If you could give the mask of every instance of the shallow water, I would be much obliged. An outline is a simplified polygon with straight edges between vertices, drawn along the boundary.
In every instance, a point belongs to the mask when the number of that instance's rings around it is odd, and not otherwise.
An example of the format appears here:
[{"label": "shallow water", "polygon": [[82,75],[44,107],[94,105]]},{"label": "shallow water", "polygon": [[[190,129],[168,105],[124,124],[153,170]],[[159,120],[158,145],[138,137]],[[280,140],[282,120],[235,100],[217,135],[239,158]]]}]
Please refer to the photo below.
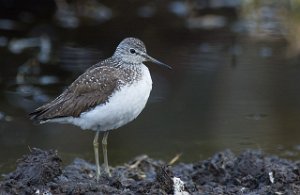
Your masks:
[{"label": "shallow water", "polygon": [[[223,27],[217,26],[223,24],[216,20],[218,25],[211,29],[194,27],[187,28],[186,17],[175,15],[172,11],[179,5],[172,5],[169,9],[167,3],[160,10],[156,4],[144,6],[133,4],[127,9],[140,11],[136,13],[146,13],[147,18],[132,13],[114,12],[122,8],[112,6],[112,13],[119,13],[105,22],[83,24],[73,29],[60,27],[54,22],[47,24],[37,22],[30,30],[12,31],[3,30],[3,37],[9,42],[0,48],[1,75],[0,80],[0,172],[6,172],[13,169],[16,159],[33,147],[57,149],[66,163],[78,156],[94,162],[92,143],[94,132],[81,130],[75,126],[55,124],[35,125],[28,118],[28,113],[43,103],[55,98],[69,84],[90,65],[111,55],[118,42],[129,36],[140,37],[145,43],[150,55],[172,66],[172,72],[148,63],[153,79],[153,90],[149,101],[144,111],[135,121],[111,133],[109,137],[109,160],[111,165],[120,164],[138,155],[145,153],[154,158],[158,158],[168,161],[178,153],[182,154],[180,160],[187,162],[203,159],[218,151],[228,148],[236,152],[242,151],[248,148],[259,149],[274,154],[298,159],[300,150],[300,119],[300,62],[297,55],[289,55],[291,44],[286,36],[272,35],[257,36],[252,33],[235,30],[243,15],[232,16],[233,11],[239,14],[240,8],[234,7],[230,11],[221,9],[221,19],[228,21]],[[51,44],[51,53],[47,61],[47,39],[43,51],[35,47],[16,53],[9,49],[9,44],[12,39],[23,39],[34,36],[37,32],[42,32]],[[40,60],[29,60],[38,55]],[[150,15],[155,7],[157,9],[154,15]],[[171,10],[167,14],[163,10]]]}]

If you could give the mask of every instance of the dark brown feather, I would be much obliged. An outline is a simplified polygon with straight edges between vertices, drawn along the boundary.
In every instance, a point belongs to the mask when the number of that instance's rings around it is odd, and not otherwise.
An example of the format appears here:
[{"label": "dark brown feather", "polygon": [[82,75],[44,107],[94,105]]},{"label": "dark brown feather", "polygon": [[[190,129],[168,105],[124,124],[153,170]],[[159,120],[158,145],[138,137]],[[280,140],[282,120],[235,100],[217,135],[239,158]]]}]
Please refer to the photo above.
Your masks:
[{"label": "dark brown feather", "polygon": [[105,104],[109,98],[115,91],[119,89],[120,85],[124,82],[133,74],[133,70],[127,69],[118,68],[111,66],[107,65],[107,63],[112,63],[107,60],[93,66],[80,76],[59,96],[51,102],[44,105],[36,109],[34,112],[30,113],[31,119],[38,122],[56,118],[72,116],[73,117],[79,117],[81,113],[89,110],[100,104]]}]

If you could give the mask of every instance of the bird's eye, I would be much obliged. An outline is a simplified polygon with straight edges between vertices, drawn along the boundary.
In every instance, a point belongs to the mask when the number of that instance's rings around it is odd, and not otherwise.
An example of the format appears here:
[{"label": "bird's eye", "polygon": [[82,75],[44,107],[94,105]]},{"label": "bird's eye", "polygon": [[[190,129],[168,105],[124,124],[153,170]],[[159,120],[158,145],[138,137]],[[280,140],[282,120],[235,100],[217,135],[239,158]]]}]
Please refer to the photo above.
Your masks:
[{"label": "bird's eye", "polygon": [[136,52],[135,49],[131,49],[129,50],[131,54],[134,54]]}]

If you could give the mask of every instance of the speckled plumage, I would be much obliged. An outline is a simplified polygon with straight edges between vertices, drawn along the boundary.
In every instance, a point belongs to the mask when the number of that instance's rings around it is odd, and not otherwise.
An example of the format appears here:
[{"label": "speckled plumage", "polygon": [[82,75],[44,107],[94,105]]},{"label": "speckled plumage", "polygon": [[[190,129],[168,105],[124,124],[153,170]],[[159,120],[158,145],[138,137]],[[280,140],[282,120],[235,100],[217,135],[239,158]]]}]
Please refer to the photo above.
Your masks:
[{"label": "speckled plumage", "polygon": [[30,113],[31,119],[41,123],[50,122],[69,123],[80,127],[83,129],[88,129],[97,131],[93,142],[94,146],[95,157],[97,168],[97,180],[99,179],[100,171],[98,152],[98,136],[100,131],[105,131],[104,136],[102,141],[104,157],[105,171],[109,174],[106,145],[107,143],[108,131],[114,129],[118,128],[128,123],[136,118],[141,112],[145,106],[152,88],[152,82],[149,70],[142,62],[149,61],[169,67],[146,54],[146,49],[144,43],[138,39],[134,38],[125,38],[118,46],[113,56],[94,65],[88,69],[71,84],[62,94],[52,101],[36,109],[34,112]]},{"label": "speckled plumage", "polygon": [[[62,118],[69,117],[79,117],[83,113],[91,110],[97,106],[102,104],[106,104],[113,93],[121,89],[122,86],[131,84],[134,82],[138,82],[141,78],[141,67],[140,60],[137,60],[135,55],[132,59],[128,57],[128,49],[133,48],[139,49],[146,52],[145,46],[140,40],[133,38],[127,38],[127,42],[131,45],[127,47],[121,42],[113,56],[94,65],[88,69],[81,75],[59,96],[51,102],[44,105],[36,109],[34,112],[30,113],[32,119],[38,122],[64,122]],[[52,120],[59,118],[61,120]]]},{"label": "speckled plumage", "polygon": [[115,91],[120,89],[123,85],[132,83],[133,81],[137,81],[141,79],[141,74],[138,67],[133,68],[127,66],[120,68],[114,67],[122,63],[115,62],[114,58],[109,58],[99,63],[88,69],[85,73],[80,76],[59,96],[51,102],[40,107],[30,114],[33,120],[42,121],[46,121],[51,119],[71,116],[74,117],[79,117],[81,113],[85,112],[93,108],[98,105],[107,103],[109,98]]}]

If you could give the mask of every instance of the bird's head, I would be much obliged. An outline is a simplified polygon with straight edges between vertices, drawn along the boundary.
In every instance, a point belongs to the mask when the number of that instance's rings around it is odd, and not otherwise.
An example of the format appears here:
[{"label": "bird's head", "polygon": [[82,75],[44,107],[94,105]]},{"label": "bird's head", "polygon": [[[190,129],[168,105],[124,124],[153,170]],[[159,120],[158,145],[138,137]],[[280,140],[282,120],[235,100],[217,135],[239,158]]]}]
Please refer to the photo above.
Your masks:
[{"label": "bird's head", "polygon": [[129,37],[131,38],[126,38],[118,45],[116,50],[114,54],[114,57],[121,58],[121,60],[130,64],[141,64],[144,62],[149,61],[166,67],[170,69],[171,69],[171,67],[159,61],[152,57],[147,54],[145,44],[140,40],[136,38],[133,38]]}]

